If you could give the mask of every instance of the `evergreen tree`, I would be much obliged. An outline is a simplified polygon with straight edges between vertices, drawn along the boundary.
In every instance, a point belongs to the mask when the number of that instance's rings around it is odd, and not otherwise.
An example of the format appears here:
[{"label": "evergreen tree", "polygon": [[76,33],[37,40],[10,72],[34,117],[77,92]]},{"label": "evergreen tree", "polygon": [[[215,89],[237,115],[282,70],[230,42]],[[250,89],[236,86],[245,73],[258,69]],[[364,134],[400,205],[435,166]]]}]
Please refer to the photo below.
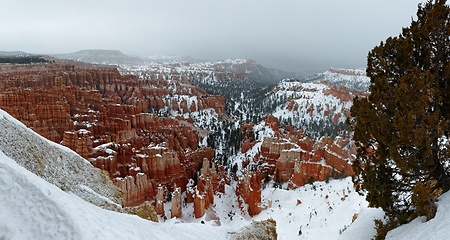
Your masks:
[{"label": "evergreen tree", "polygon": [[442,191],[447,191],[450,187],[449,149],[450,121],[450,11],[445,0],[430,0],[418,8],[417,19],[397,37],[389,38],[371,51],[368,55],[367,75],[371,78],[370,94],[367,98],[355,99],[351,112],[353,117],[351,121],[358,150],[357,158],[353,166],[356,173],[355,181],[362,181],[362,187],[367,190],[367,199],[371,206],[383,208],[390,220],[389,226],[393,228],[396,224],[406,222],[418,215],[425,215],[431,219],[435,210],[434,202]]}]

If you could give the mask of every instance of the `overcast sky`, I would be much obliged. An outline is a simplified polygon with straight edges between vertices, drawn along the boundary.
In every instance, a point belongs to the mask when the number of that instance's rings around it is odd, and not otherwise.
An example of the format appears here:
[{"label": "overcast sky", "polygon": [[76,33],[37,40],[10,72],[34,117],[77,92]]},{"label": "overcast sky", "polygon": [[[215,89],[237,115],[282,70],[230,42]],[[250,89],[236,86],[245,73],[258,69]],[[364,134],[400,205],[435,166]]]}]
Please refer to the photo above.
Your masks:
[{"label": "overcast sky", "polygon": [[151,55],[155,54],[178,55],[186,55],[200,59],[251,58],[266,66],[306,73],[319,72],[331,67],[356,68],[365,67],[367,52],[390,36],[397,36],[403,27],[409,26],[412,17],[415,17],[419,0],[238,0],[72,0],[0,0],[0,51],[20,50],[32,53],[69,53],[84,49],[114,49],[133,55]]}]

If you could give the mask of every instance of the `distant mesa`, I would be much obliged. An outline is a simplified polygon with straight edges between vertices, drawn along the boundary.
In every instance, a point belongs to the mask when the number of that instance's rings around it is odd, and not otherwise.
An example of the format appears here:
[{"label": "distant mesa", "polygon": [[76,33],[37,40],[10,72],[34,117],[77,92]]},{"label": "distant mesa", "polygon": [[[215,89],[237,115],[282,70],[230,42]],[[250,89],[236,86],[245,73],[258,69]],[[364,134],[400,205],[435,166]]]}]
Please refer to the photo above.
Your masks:
[{"label": "distant mesa", "polygon": [[142,64],[143,62],[142,58],[129,56],[117,50],[81,50],[73,53],[54,55],[52,56],[59,58],[73,60],[83,62],[96,64],[115,65],[123,65]]},{"label": "distant mesa", "polygon": [[0,51],[0,57],[19,57],[28,56],[33,55],[22,51]]},{"label": "distant mesa", "polygon": [[215,61],[208,61],[196,59],[186,56],[165,55],[147,56],[140,57],[138,56],[129,56],[117,50],[81,50],[73,53],[53,55],[54,57],[95,64],[114,65],[126,68],[143,68],[158,65],[168,65],[166,66],[182,64],[192,68],[209,66],[215,70],[220,69],[225,72],[234,73],[243,73],[247,74],[251,80],[267,85],[271,84],[286,78],[302,79],[302,75],[292,72],[287,72],[282,70],[265,67],[252,60],[244,59],[231,59]]},{"label": "distant mesa", "polygon": [[43,63],[53,62],[52,61],[51,59],[42,55],[30,54],[25,52],[19,51],[14,51],[10,52],[6,51],[0,51],[0,63],[19,64]]}]

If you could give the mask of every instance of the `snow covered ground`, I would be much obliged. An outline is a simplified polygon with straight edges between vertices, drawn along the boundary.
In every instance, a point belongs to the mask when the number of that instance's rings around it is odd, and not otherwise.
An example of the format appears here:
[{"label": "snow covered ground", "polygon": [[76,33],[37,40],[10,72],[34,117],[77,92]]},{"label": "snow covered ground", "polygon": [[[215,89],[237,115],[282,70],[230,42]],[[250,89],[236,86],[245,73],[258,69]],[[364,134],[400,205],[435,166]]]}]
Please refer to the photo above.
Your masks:
[{"label": "snow covered ground", "polygon": [[207,225],[191,223],[177,224],[173,221],[168,221],[163,224],[150,222],[135,216],[105,210],[86,202],[72,193],[67,193],[52,185],[18,165],[15,161],[0,152],[0,240],[51,239],[162,239],[227,239],[225,229]]},{"label": "snow covered ground", "polygon": [[[0,239],[116,239],[231,239],[234,234],[249,225],[252,221],[273,218],[277,223],[278,239],[369,239],[374,235],[373,218],[382,218],[383,214],[381,210],[368,208],[365,200],[351,189],[353,185],[349,178],[340,180],[333,180],[328,183],[319,182],[294,190],[279,189],[268,186],[262,192],[264,201],[267,205],[269,198],[272,202],[272,206],[263,211],[257,216],[253,218],[241,213],[235,206],[235,197],[228,187],[226,195],[216,196],[215,204],[202,219],[193,219],[189,214],[190,207],[186,208],[182,219],[173,219],[160,223],[153,223],[134,216],[105,210],[86,202],[72,193],[68,193],[36,176],[0,152]],[[445,239],[450,234],[448,213],[450,206],[450,194],[445,194],[439,199],[437,217],[427,222],[420,218],[389,233],[388,239]],[[351,224],[354,214],[358,214],[355,222]],[[199,224],[204,219],[207,224]],[[297,200],[302,201],[297,206]]]},{"label": "snow covered ground", "polygon": [[[358,219],[363,212],[363,231],[352,230],[353,239],[370,239],[375,234],[373,217],[382,218],[382,213],[377,215],[371,214],[372,209],[367,209],[367,203],[364,198],[354,191],[351,177],[339,180],[332,180],[328,183],[318,182],[293,190],[287,190],[286,185],[281,188],[273,187],[273,183],[269,183],[262,191],[262,204],[268,207],[253,218],[239,210],[234,191],[231,187],[227,187],[225,194],[216,196],[214,204],[201,219],[194,219],[192,203],[183,209],[183,217],[174,221],[182,223],[199,223],[203,221],[208,225],[214,226],[218,229],[223,229],[232,236],[243,229],[254,221],[264,220],[271,218],[276,221],[277,227],[278,239],[319,239],[351,239],[339,237],[347,231],[355,215]],[[166,216],[170,216],[170,203],[165,203]],[[367,230],[368,225],[373,231]]]},{"label": "snow covered ground", "polygon": [[419,217],[414,220],[410,223],[402,226],[389,232],[386,239],[395,240],[399,240],[414,239],[421,240],[425,239],[429,240],[433,240],[450,239],[450,191],[441,196],[438,200],[437,205],[438,206],[436,216],[432,219],[427,222],[425,217]]},{"label": "snow covered ground", "polygon": [[[263,199],[271,199],[272,203],[272,207],[260,213],[254,220],[259,220],[271,217],[277,221],[277,231],[280,239],[338,239],[340,233],[346,229],[351,224],[353,216],[368,207],[366,201],[353,190],[353,184],[350,178],[340,180],[333,180],[328,183],[322,182],[317,182],[311,185],[307,185],[296,190],[290,190],[271,188],[267,188],[263,190]],[[298,201],[302,202],[297,205]]]},{"label": "snow covered ground", "polygon": [[365,69],[348,69],[330,68],[328,71],[314,75],[303,80],[309,82],[318,82],[325,81],[332,85],[337,86],[344,86],[350,89],[358,90],[363,92],[368,91],[370,84],[370,78],[366,76],[366,72]]},{"label": "snow covered ground", "polygon": [[7,156],[13,159],[20,165],[52,184],[67,192],[71,192],[85,200],[96,205],[112,209],[120,208],[122,203],[122,193],[112,182],[109,176],[93,166],[86,160],[70,149],[50,141],[39,135],[11,116],[7,113],[0,109],[0,150]]},{"label": "snow covered ground", "polygon": [[[288,99],[293,98],[298,107],[298,111],[289,111],[286,104],[279,107],[276,110],[272,115],[278,118],[280,121],[291,118],[294,125],[298,125],[305,128],[303,125],[326,120],[329,122],[333,122],[334,113],[341,113],[341,115],[336,122],[345,122],[346,117],[343,113],[351,108],[352,104],[352,101],[342,101],[338,98],[330,94],[324,94],[324,91],[330,89],[330,87],[324,84],[318,83],[305,83],[292,81],[288,82],[279,82],[279,88],[275,95],[275,98],[281,99]],[[299,125],[299,123],[300,121],[305,123]],[[328,115],[331,111],[332,115]]]}]

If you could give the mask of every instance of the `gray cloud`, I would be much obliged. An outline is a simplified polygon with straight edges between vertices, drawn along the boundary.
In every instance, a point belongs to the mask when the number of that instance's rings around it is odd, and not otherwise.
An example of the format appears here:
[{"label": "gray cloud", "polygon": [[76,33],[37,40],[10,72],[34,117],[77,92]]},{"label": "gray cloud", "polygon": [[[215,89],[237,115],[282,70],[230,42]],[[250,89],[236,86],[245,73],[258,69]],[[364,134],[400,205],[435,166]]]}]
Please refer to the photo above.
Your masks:
[{"label": "gray cloud", "polygon": [[403,27],[409,26],[411,19],[415,14],[419,0],[349,0],[337,1],[333,0],[315,1],[287,0],[143,0],[128,1],[122,0],[71,1],[49,0],[36,1],[30,0],[18,0],[2,3],[0,18],[0,50],[21,50],[34,53],[66,53],[84,49],[116,49],[128,54],[164,54],[187,55],[200,59],[249,58],[256,60],[265,65],[295,71],[309,73],[323,70],[329,67],[364,67],[368,51],[388,37],[398,35]]}]

